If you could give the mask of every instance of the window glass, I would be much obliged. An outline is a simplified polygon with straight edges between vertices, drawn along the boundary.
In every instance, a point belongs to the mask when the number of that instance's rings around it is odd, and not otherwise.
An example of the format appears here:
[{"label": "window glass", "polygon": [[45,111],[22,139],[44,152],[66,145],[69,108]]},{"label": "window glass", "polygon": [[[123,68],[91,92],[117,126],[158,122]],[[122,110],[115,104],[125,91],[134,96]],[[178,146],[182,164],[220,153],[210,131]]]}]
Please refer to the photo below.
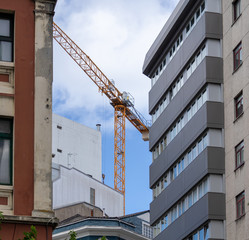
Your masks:
[{"label": "window glass", "polygon": [[242,43],[241,43],[234,49],[233,53],[234,57],[234,70],[236,70],[242,63]]},{"label": "window glass", "polygon": [[198,9],[196,13],[196,19],[198,19],[200,15],[200,9]]},{"label": "window glass", "polygon": [[204,227],[204,240],[208,240],[209,238],[209,229],[208,225]]},{"label": "window glass", "polygon": [[198,240],[198,232],[193,235],[193,240]]},{"label": "window glass", "polygon": [[187,78],[189,78],[191,74],[191,69],[190,64],[187,68]]},{"label": "window glass", "polygon": [[182,170],[181,161],[179,161],[178,164],[178,176],[180,174]]},{"label": "window glass", "polygon": [[0,184],[9,185],[12,183],[12,176],[11,178],[12,172],[12,151],[11,153],[12,145],[12,120],[8,119],[0,119]]},{"label": "window glass", "polygon": [[190,208],[191,207],[193,203],[192,198],[192,194],[191,192],[188,196],[188,208]]},{"label": "window glass", "polygon": [[207,147],[207,136],[206,134],[203,138],[203,149]]},{"label": "window glass", "polygon": [[0,133],[10,133],[11,129],[11,124],[9,120],[5,119],[0,119]]},{"label": "window glass", "polygon": [[196,100],[192,105],[192,115],[194,115],[197,111],[197,105]]},{"label": "window glass", "polygon": [[245,214],[245,195],[243,191],[242,193],[237,196],[236,199],[237,216],[237,218],[239,218]]},{"label": "window glass", "polygon": [[197,156],[197,145],[195,145],[192,150],[192,157],[194,160]]},{"label": "window glass", "polygon": [[175,165],[174,168],[174,178],[178,177],[177,176],[177,165]]},{"label": "window glass", "polygon": [[204,104],[207,100],[207,92],[205,89],[202,93],[202,103]]},{"label": "window glass", "polygon": [[242,165],[243,162],[244,164],[244,142],[243,140],[240,144],[235,147],[236,159],[236,168]]},{"label": "window glass", "polygon": [[202,228],[199,232],[199,240],[204,240],[204,228]]},{"label": "window glass", "polygon": [[0,36],[10,37],[10,20],[6,19],[0,19]]},{"label": "window glass", "polygon": [[189,151],[188,154],[188,163],[190,164],[192,161],[192,151]]},{"label": "window glass", "polygon": [[198,153],[200,154],[203,150],[203,142],[201,139],[198,143]]},{"label": "window glass", "polygon": [[181,161],[181,168],[183,171],[184,167],[184,157]]},{"label": "window glass", "polygon": [[191,112],[191,108],[189,108],[187,112],[188,118],[188,122],[190,120],[192,116]]},{"label": "window glass", "polygon": [[170,182],[174,181],[173,180],[173,169],[171,169],[170,172]]},{"label": "window glass", "polygon": [[201,12],[203,12],[205,8],[205,3],[204,1],[201,5]]},{"label": "window glass", "polygon": [[202,95],[198,96],[197,101],[197,109],[200,109],[202,105],[202,96],[200,96]]},{"label": "window glass", "polygon": [[164,187],[165,189],[168,185],[168,181],[167,177],[168,179],[167,173],[164,178]]},{"label": "window glass", "polygon": [[192,74],[196,68],[196,62],[194,58],[191,63],[191,66],[192,70],[191,68]]},{"label": "window glass", "polygon": [[186,28],[186,32],[187,34],[190,29],[190,24],[187,24]]},{"label": "window glass", "polygon": [[182,214],[182,205],[181,201],[178,205],[178,215],[181,216]]},{"label": "window glass", "polygon": [[0,42],[0,61],[6,61],[10,62],[12,59],[12,44],[11,42],[1,41]]},{"label": "window glass", "polygon": [[205,57],[207,53],[206,52],[206,46],[205,44],[202,48],[201,53],[201,59],[205,59],[203,58]]},{"label": "window glass", "polygon": [[191,20],[191,27],[194,25],[195,21],[194,16]]},{"label": "window glass", "polygon": [[182,202],[182,211],[184,214],[185,210],[185,200],[186,202],[185,198]]},{"label": "window glass", "polygon": [[242,1],[238,0],[236,1],[234,1],[233,4],[233,19],[235,22],[240,15],[241,13],[241,3],[240,2]]},{"label": "window glass", "polygon": [[0,61],[8,61],[8,62],[12,61],[13,49],[13,31],[12,33],[13,26],[12,28],[13,22],[13,16],[12,14],[8,14],[0,13]]},{"label": "window glass", "polygon": [[208,191],[208,183],[207,178],[203,183],[203,194],[205,195]]},{"label": "window glass", "polygon": [[169,226],[168,225],[168,215],[166,215],[165,218],[165,227]]},{"label": "window glass", "polygon": [[197,202],[197,196],[198,198],[197,191],[197,187],[193,192],[193,203]]},{"label": "window glass", "polygon": [[197,65],[200,64],[201,60],[201,53],[199,51],[196,56],[196,59]]},{"label": "window glass", "polygon": [[11,141],[8,139],[1,139],[0,137],[0,183],[3,184],[9,184],[11,183],[10,168],[10,147]]},{"label": "window glass", "polygon": [[199,200],[203,195],[203,183],[201,183],[198,188],[199,192],[198,195],[199,193]]},{"label": "window glass", "polygon": [[243,112],[243,94],[241,93],[240,92],[239,97],[238,95],[235,99],[235,118],[238,118]]}]

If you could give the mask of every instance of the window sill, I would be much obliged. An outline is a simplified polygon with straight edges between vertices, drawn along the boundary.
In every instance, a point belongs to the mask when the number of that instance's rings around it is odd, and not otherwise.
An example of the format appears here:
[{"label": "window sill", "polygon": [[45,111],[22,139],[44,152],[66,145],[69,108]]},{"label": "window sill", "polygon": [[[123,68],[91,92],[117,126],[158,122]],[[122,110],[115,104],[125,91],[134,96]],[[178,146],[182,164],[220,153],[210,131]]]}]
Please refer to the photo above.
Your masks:
[{"label": "window sill", "polygon": [[245,162],[242,163],[238,166],[235,168],[234,172],[235,172],[245,164]]},{"label": "window sill", "polygon": [[237,116],[235,120],[232,122],[234,123],[238,121],[238,119],[242,117],[244,113],[243,111],[241,114]]},{"label": "window sill", "polygon": [[233,71],[232,75],[236,73],[238,70],[243,64],[243,62]]},{"label": "window sill", "polygon": [[6,185],[0,184],[0,190],[4,190],[8,191],[9,190],[13,190],[13,185]]},{"label": "window sill", "polygon": [[233,22],[231,26],[231,27],[237,22],[240,17],[241,17],[242,13],[234,20],[233,21]]},{"label": "window sill", "polygon": [[237,222],[238,221],[242,219],[245,215],[245,213],[239,217],[237,217],[235,221]]}]

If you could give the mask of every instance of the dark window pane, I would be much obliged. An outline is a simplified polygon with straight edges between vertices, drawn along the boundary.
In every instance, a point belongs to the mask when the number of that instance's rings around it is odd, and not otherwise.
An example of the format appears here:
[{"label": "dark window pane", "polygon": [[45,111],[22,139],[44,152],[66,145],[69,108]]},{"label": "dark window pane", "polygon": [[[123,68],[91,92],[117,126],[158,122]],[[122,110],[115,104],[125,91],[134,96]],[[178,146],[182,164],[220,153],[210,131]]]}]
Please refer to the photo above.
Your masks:
[{"label": "dark window pane", "polygon": [[10,140],[6,139],[0,139],[0,184],[9,184],[11,183],[10,168]]},{"label": "dark window pane", "polygon": [[10,125],[11,125],[10,121],[6,119],[7,120],[3,119],[0,119],[0,133],[5,133],[9,134],[11,132],[11,128]]}]

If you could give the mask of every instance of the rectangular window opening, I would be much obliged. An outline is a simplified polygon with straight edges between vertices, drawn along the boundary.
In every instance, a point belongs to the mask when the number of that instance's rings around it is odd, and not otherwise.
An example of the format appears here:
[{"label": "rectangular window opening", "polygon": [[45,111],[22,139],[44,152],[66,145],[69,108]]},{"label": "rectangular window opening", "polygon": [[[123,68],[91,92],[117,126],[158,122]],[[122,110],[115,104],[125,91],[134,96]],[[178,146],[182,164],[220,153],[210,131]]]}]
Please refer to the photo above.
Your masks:
[{"label": "rectangular window opening", "polygon": [[234,71],[238,69],[242,63],[242,44],[241,41],[233,51],[234,65]]},{"label": "rectangular window opening", "polygon": [[242,91],[239,95],[238,94],[234,100],[235,104],[235,119],[237,119],[243,112],[243,95]]},{"label": "rectangular window opening", "polygon": [[236,205],[237,219],[238,219],[244,215],[245,213],[245,193],[243,192],[239,194],[236,198]]},{"label": "rectangular window opening", "polygon": [[238,19],[241,14],[241,0],[236,0],[238,1],[234,1],[233,4],[233,20],[234,22]]},{"label": "rectangular window opening", "polygon": [[242,142],[238,144],[235,148],[235,165],[236,169],[241,166],[244,162],[244,141],[242,141]]},{"label": "rectangular window opening", "polygon": [[0,184],[5,185],[11,185],[12,183],[12,146],[13,142],[12,123],[12,119],[4,118],[0,118]]},{"label": "rectangular window opening", "polygon": [[14,14],[0,13],[0,61],[11,62],[13,61],[13,42],[14,36],[13,38],[14,32],[13,28],[14,29],[13,25],[14,21]]}]

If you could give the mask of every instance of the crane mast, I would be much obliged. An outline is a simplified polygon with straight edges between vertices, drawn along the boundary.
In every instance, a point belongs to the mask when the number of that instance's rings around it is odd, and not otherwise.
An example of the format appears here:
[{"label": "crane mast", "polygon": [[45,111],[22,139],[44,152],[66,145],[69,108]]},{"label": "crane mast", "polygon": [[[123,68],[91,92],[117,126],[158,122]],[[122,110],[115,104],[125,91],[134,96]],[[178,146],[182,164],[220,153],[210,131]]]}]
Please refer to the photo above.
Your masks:
[{"label": "crane mast", "polygon": [[99,91],[107,96],[111,104],[114,108],[114,189],[122,193],[124,197],[124,214],[125,212],[125,118],[127,118],[131,123],[142,134],[144,141],[148,140],[148,136],[149,130],[148,128],[149,124],[143,117],[134,107],[133,103],[129,100],[129,96],[126,96],[126,94],[120,92],[115,86],[98,67],[72,39],[57,25],[53,22],[53,37],[59,44],[99,88]]}]

